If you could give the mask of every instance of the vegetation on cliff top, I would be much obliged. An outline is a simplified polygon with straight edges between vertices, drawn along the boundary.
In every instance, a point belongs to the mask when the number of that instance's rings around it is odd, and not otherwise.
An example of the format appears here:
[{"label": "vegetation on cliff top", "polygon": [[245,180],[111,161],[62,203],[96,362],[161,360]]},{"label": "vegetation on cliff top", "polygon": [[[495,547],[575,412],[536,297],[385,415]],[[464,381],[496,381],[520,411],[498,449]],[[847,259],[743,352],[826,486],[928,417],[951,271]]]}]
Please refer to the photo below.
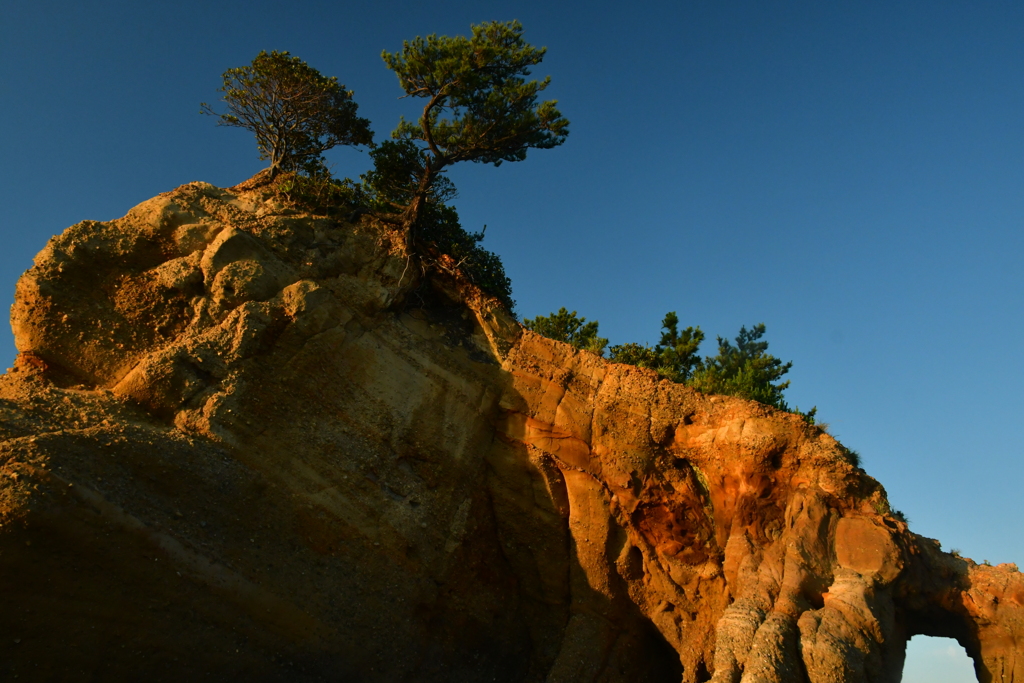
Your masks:
[{"label": "vegetation on cliff top", "polygon": [[[220,115],[204,102],[202,112],[220,117],[219,124],[244,128],[255,133],[261,158],[271,160],[270,176],[286,170],[295,176],[283,187],[291,198],[321,210],[342,210],[352,217],[363,214],[400,229],[408,256],[417,258],[424,271],[441,263],[434,253],[449,256],[468,278],[512,311],[511,285],[499,257],[479,246],[485,234],[465,231],[449,202],[457,195],[453,184],[443,173],[453,164],[464,161],[495,164],[524,160],[529,149],[553,148],[565,142],[569,125],[552,100],[538,103],[538,94],[547,88],[551,79],[527,80],[531,68],[541,62],[546,50],[526,43],[521,23],[489,22],[473,26],[471,37],[426,36],[405,42],[401,51],[381,54],[387,66],[395,72],[406,95],[427,100],[416,123],[401,118],[389,141],[374,145],[368,121],[357,117],[352,92],[286,52],[259,53],[250,66],[226,70],[221,90],[228,112]],[[324,151],[340,144],[369,144],[374,168],[361,177],[361,183],[333,178],[322,157]]]},{"label": "vegetation on cliff top", "polygon": [[[699,327],[688,327],[680,331],[676,312],[668,312],[662,322],[662,333],[659,342],[654,346],[630,342],[608,348],[610,361],[652,369],[666,379],[692,387],[704,393],[731,395],[757,401],[786,411],[799,413],[813,425],[816,407],[805,413],[789,406],[784,397],[784,392],[791,382],[779,380],[792,368],[792,362],[784,362],[767,352],[769,342],[762,340],[767,327],[762,323],[748,329],[742,326],[734,343],[722,337],[717,338],[718,354],[700,358],[698,350],[706,335]],[[545,336],[603,356],[608,340],[598,336],[599,321],[586,322],[585,318],[561,308],[558,312],[522,321],[525,327]]]},{"label": "vegetation on cliff top", "polygon": [[[486,228],[475,234],[464,229],[451,202],[458,192],[444,171],[462,160],[494,164],[525,159],[529,149],[555,148],[566,140],[569,124],[552,101],[538,102],[539,93],[547,88],[551,79],[527,80],[531,68],[541,62],[546,51],[525,42],[521,23],[515,21],[475,24],[470,37],[429,35],[404,42],[401,51],[382,53],[383,62],[397,75],[405,96],[426,100],[417,122],[401,119],[390,140],[374,145],[368,120],[358,117],[352,92],[287,52],[260,52],[250,65],[225,71],[221,90],[228,112],[219,114],[204,102],[201,112],[218,116],[220,125],[245,128],[255,134],[261,158],[271,160],[270,177],[284,170],[293,176],[277,186],[293,200],[327,212],[345,211],[350,218],[367,214],[380,223],[400,228],[409,259],[416,257],[424,273],[431,267],[456,268],[512,311],[511,283],[498,256],[480,246]],[[610,360],[655,370],[662,377],[706,392],[739,396],[790,411],[783,394],[790,382],[780,380],[793,366],[768,353],[764,324],[741,328],[734,343],[718,336],[718,354],[701,358],[697,352],[706,335],[698,326],[680,330],[678,315],[671,311],[663,318],[661,339],[654,347],[632,342],[608,347]],[[597,324],[564,309],[523,321],[526,328],[603,356],[609,340],[599,337]],[[373,168],[356,181],[332,178],[322,153],[338,145],[369,145]],[[816,410],[801,414],[813,423]],[[438,255],[452,259],[442,266]]]},{"label": "vegetation on cliff top", "polygon": [[427,100],[416,123],[401,119],[392,136],[396,144],[413,144],[416,151],[416,182],[404,203],[394,202],[402,210],[397,222],[401,225],[410,246],[416,236],[420,216],[441,174],[451,164],[466,161],[495,164],[524,160],[529,148],[552,148],[563,143],[568,135],[568,122],[556,108],[556,101],[537,102],[538,94],[549,86],[550,80],[526,80],[531,68],[541,62],[547,49],[533,47],[524,41],[522,25],[517,21],[491,22],[473,26],[471,37],[427,36],[404,42],[401,52],[383,52],[382,57],[389,68],[395,72],[406,95]]},{"label": "vegetation on cliff top", "polygon": [[576,311],[569,312],[563,307],[557,312],[553,313],[549,316],[538,316],[533,319],[524,319],[523,323],[525,327],[546,337],[567,343],[579,349],[602,355],[609,340],[597,336],[599,323],[595,321],[587,323],[585,318],[578,316]]},{"label": "vegetation on cliff top", "polygon": [[373,134],[368,120],[357,116],[357,107],[351,90],[346,90],[336,77],[326,77],[297,57],[291,56],[289,52],[261,51],[248,66],[229,69],[223,73],[222,99],[228,111],[219,114],[207,103],[201,104],[201,113],[218,117],[218,125],[243,128],[254,133],[261,159],[269,159],[271,177],[282,171],[300,172],[309,175],[319,175],[327,172],[322,153],[338,145],[372,145]]}]

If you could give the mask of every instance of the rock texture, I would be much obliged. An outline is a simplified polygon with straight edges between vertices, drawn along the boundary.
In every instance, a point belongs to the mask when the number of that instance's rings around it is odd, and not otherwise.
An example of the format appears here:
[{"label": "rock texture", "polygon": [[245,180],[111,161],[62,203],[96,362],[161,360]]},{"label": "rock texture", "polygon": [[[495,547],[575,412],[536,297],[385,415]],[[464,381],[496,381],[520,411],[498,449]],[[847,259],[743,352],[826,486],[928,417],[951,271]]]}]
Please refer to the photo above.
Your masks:
[{"label": "rock texture", "polygon": [[19,283],[12,321],[20,354],[15,368],[0,378],[0,574],[4,582],[0,642],[0,677],[33,680],[542,681],[899,682],[907,639],[916,634],[954,636],[974,659],[979,681],[1024,681],[1024,578],[1013,565],[983,566],[947,553],[891,515],[882,486],[851,464],[842,445],[801,418],[738,399],[705,395],[530,333],[453,271],[422,275],[374,228],[301,213],[255,182],[226,190],[195,182],[142,204],[118,221],[79,223],[51,241]]}]

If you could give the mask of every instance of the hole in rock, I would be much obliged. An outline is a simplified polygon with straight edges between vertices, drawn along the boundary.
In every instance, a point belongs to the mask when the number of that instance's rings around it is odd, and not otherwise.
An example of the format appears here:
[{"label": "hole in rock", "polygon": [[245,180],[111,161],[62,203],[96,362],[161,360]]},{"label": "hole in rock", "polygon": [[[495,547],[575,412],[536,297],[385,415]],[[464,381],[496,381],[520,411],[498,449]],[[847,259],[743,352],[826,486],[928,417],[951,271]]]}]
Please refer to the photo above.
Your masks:
[{"label": "hole in rock", "polygon": [[956,640],[951,638],[923,636],[919,635],[912,638],[907,645],[906,656],[902,679],[903,683],[978,683],[973,662]]}]

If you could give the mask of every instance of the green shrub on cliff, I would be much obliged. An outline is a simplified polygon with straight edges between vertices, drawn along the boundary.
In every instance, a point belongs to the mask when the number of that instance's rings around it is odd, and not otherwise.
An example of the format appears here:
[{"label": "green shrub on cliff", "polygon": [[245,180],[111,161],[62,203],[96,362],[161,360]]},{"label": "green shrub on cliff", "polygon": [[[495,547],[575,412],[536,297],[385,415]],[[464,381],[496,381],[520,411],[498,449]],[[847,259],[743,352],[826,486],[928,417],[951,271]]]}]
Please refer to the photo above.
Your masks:
[{"label": "green shrub on cliff", "polygon": [[[784,399],[784,392],[790,383],[780,379],[792,368],[792,362],[785,363],[767,352],[769,342],[762,340],[766,329],[762,322],[748,330],[744,325],[733,343],[721,337],[717,337],[718,355],[701,358],[697,353],[705,335],[699,327],[688,327],[680,331],[678,315],[670,311],[663,319],[661,339],[654,347],[633,342],[609,347],[609,358],[612,362],[633,365],[653,370],[666,379],[692,387],[704,393],[731,395],[757,401],[804,417],[810,424],[814,424],[815,408],[805,412],[790,407]],[[599,322],[594,321],[587,323],[585,318],[561,308],[557,313],[524,320],[524,326],[547,337],[601,354],[608,340],[597,337]]]},{"label": "green shrub on cliff", "polygon": [[761,341],[766,329],[764,323],[759,323],[749,330],[744,325],[735,339],[735,345],[721,337],[717,338],[718,354],[704,359],[690,380],[689,385],[705,393],[733,395],[753,400],[785,410],[790,410],[782,395],[791,382],[779,380],[792,368],[792,362],[785,363],[767,352],[768,341]]},{"label": "green shrub on cliff", "polygon": [[[270,160],[269,177],[278,179],[282,172],[295,174],[278,183],[278,192],[311,210],[344,215],[351,221],[368,212],[378,221],[401,229],[408,257],[417,259],[425,274],[431,267],[457,267],[478,287],[499,299],[512,312],[511,283],[498,256],[480,246],[484,234],[465,231],[451,202],[456,188],[444,174],[452,164],[467,161],[494,164],[524,160],[529,149],[553,148],[565,142],[569,124],[552,101],[538,101],[539,93],[547,88],[551,79],[527,80],[532,68],[541,62],[546,50],[526,43],[519,21],[473,24],[470,37],[426,36],[403,42],[402,50],[381,55],[408,97],[425,98],[425,105],[416,123],[401,119],[390,140],[375,147],[368,121],[357,116],[351,92],[287,52],[261,52],[250,65],[225,71],[221,90],[227,111],[222,114],[203,102],[201,112],[219,117],[219,125],[245,128],[255,134],[261,158]],[[374,167],[357,183],[332,178],[322,153],[335,146],[369,144]],[[451,257],[454,263],[438,258],[439,253]]]},{"label": "green shrub on cliff", "polygon": [[799,414],[810,424],[815,424],[816,406],[805,412],[789,406],[784,397],[784,390],[790,386],[790,381],[779,381],[793,366],[792,361],[784,363],[776,357],[767,353],[768,341],[761,341],[766,329],[762,322],[749,329],[742,325],[734,344],[718,336],[718,355],[704,359],[687,384],[704,393],[732,395],[757,401],[785,411]]},{"label": "green shrub on cliff", "polygon": [[532,319],[524,319],[523,324],[526,328],[551,339],[567,343],[578,349],[590,351],[602,356],[608,340],[598,336],[599,322],[593,321],[588,323],[585,318],[578,316],[576,311],[569,312],[563,307],[547,316],[539,315]]},{"label": "green shrub on cliff", "polygon": [[364,210],[365,197],[361,187],[350,179],[337,179],[326,173],[319,173],[315,175],[307,175],[296,173],[284,173],[279,178],[276,188],[284,197],[308,210],[319,213],[345,217],[357,215]]},{"label": "green shrub on cliff", "polygon": [[[458,196],[454,185],[446,176],[439,176],[428,186],[418,218],[417,240],[428,249],[433,246],[439,253],[448,255],[468,278],[484,291],[499,299],[511,312],[515,304],[511,294],[511,283],[498,256],[480,246],[485,232],[471,233],[462,228],[456,209],[446,203]],[[369,153],[375,167],[362,176],[361,190],[369,213],[388,222],[388,217],[399,215],[414,197],[423,161],[418,147],[410,140],[392,140],[380,144]],[[420,259],[429,258],[429,254],[421,253]]]},{"label": "green shrub on cliff", "polygon": [[421,218],[422,239],[426,242],[435,246],[440,253],[450,256],[461,271],[480,289],[500,300],[511,313],[516,303],[512,298],[511,280],[506,274],[500,257],[480,246],[486,229],[476,233],[470,233],[461,226],[457,212],[453,207],[442,204],[427,204]]},{"label": "green shrub on cliff", "polygon": [[659,343],[653,347],[634,343],[628,343],[610,347],[610,357],[613,362],[629,364],[652,369],[664,377],[678,383],[687,383],[696,368],[700,367],[701,361],[697,353],[704,336],[700,328],[688,327],[681,332],[678,331],[678,317],[675,312],[668,312],[663,320],[662,327],[663,331]]}]

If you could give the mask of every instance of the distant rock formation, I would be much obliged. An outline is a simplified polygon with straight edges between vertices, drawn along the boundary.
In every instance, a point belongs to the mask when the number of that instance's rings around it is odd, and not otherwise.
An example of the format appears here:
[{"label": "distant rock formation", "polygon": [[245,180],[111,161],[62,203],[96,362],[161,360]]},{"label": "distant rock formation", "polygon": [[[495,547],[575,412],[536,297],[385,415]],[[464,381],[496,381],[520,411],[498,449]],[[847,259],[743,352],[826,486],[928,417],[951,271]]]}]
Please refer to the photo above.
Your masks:
[{"label": "distant rock formation", "polygon": [[900,680],[906,643],[915,634],[955,637],[975,661],[979,681],[1024,682],[1024,582],[1015,565],[984,566],[945,552],[892,515],[882,486],[850,463],[843,446],[799,417],[736,398],[709,396],[528,332],[456,273],[421,274],[377,228],[303,214],[255,182],[226,190],[195,182],[142,204],[117,221],[80,223],[51,240],[19,283],[11,318],[20,354],[14,369],[0,378],[0,678],[21,680],[542,681],[888,682]]}]

